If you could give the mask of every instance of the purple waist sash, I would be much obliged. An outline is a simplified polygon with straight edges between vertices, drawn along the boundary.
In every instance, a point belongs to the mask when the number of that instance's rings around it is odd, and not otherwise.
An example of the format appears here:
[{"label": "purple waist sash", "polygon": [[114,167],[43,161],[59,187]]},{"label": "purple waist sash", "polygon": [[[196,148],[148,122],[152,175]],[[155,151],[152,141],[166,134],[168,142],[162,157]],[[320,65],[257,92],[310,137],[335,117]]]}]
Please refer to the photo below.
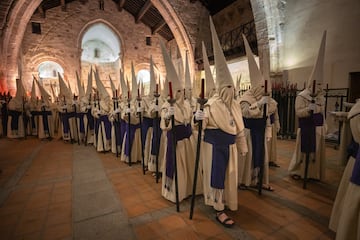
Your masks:
[{"label": "purple waist sash", "polygon": [[266,120],[263,118],[251,118],[253,119],[247,118],[243,118],[244,124],[246,128],[250,129],[252,148],[252,155],[253,167],[255,168],[260,167],[264,164],[265,148],[264,144],[265,142],[265,136]]},{"label": "purple waist sash", "polygon": [[324,120],[323,115],[320,113],[316,113],[311,116],[302,118],[299,118],[299,126],[301,130],[301,152],[304,153],[309,153],[316,152],[316,133],[315,128],[318,126],[323,126]]},{"label": "purple waist sash", "polygon": [[211,187],[218,189],[224,189],[224,186],[226,171],[228,165],[230,153],[229,152],[229,145],[235,144],[235,135],[228,134],[220,129],[205,129],[204,134],[204,141],[213,145],[212,152],[212,158],[211,181]]},{"label": "purple waist sash", "polygon": [[[172,131],[168,131],[167,134],[167,142],[166,161],[166,176],[172,179],[174,175],[174,163],[175,159],[173,159],[173,151],[177,150],[173,148],[174,143],[173,142],[172,135]],[[192,133],[191,127],[190,125],[184,126],[186,125],[178,125],[176,126],[175,127],[175,133],[176,131],[175,138],[176,144],[177,142],[190,137]]]}]

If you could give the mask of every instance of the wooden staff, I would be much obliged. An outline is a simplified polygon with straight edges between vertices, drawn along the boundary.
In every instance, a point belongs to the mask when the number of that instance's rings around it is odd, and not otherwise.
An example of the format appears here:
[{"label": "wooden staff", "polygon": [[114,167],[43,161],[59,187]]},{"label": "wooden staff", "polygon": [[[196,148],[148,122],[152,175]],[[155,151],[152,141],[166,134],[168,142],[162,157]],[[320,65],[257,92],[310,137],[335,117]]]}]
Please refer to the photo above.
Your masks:
[{"label": "wooden staff", "polygon": [[[131,127],[131,113],[129,110],[128,114],[128,132],[127,137],[129,148],[129,154],[128,158],[129,162],[129,166],[131,166],[131,141],[130,137]],[[127,83],[128,87],[128,100],[127,98],[128,104],[128,109],[130,109],[131,105],[130,104],[131,100],[130,98],[129,83]]]},{"label": "wooden staff", "polygon": [[[303,188],[304,189],[306,189],[307,185],[307,180],[308,170],[310,158],[310,147],[307,148],[305,163],[304,175]],[[313,80],[312,92],[311,96],[312,98],[311,103],[314,104],[315,102],[315,96],[316,80]],[[312,120],[313,119],[313,115],[314,113],[312,109],[310,112],[310,116]],[[312,128],[316,128],[315,127],[314,125],[310,127],[312,127]],[[316,139],[314,140],[316,141]],[[316,142],[314,143],[316,144]],[[315,129],[314,130],[315,132]]]},{"label": "wooden staff", "polygon": [[[160,182],[159,181],[159,143],[158,138],[160,138],[159,133],[160,135],[160,132],[158,128],[159,122],[159,114],[158,109],[155,114],[155,123],[153,127],[154,133],[153,137],[157,136],[156,137],[155,142],[156,154],[156,158],[155,162],[156,166],[156,183]],[[155,100],[155,106],[158,106],[158,99],[160,96],[160,94],[158,92],[158,84],[156,84],[156,90],[154,94]]]},{"label": "wooden staff", "polygon": [[[26,101],[26,97],[24,96],[23,95],[22,102],[22,113],[23,119],[24,135],[24,139],[28,138],[27,137],[27,119],[25,105]],[[6,126],[3,127],[6,128]]]},{"label": "wooden staff", "polygon": [[[85,134],[84,141],[84,145],[87,146],[88,133],[89,129],[89,119],[87,119],[86,131]],[[91,92],[89,95],[89,101],[88,105],[92,104],[91,103]],[[87,118],[89,114],[89,111],[91,111],[91,109],[87,109],[87,115],[86,113]]]},{"label": "wooden staff", "polygon": [[[141,111],[139,111],[137,112],[139,119],[140,127],[140,131],[141,147],[142,161],[143,173],[145,176],[146,170],[144,158],[144,153],[143,138],[142,119],[142,115]],[[138,107],[140,110],[141,106],[141,99],[142,101],[140,94],[139,89],[138,87],[137,93],[138,93],[137,97]]]},{"label": "wooden staff", "polygon": [[[192,219],[195,202],[196,191],[197,183],[198,169],[200,157],[201,144],[202,126],[202,120],[199,120],[198,123],[198,133],[197,148],[196,155],[195,168],[193,185],[192,196],[191,201],[190,214],[189,218]],[[201,91],[200,98],[198,98],[198,102],[200,106],[200,110],[203,111],[204,106],[207,101],[208,100],[204,98],[204,78],[202,78],[201,81]]]},{"label": "wooden staff", "polygon": [[[178,181],[177,165],[176,152],[176,139],[175,120],[174,115],[172,115],[171,118],[172,129],[171,130],[172,135],[173,153],[174,168],[175,168],[174,172],[175,184],[176,204],[176,208],[178,213],[180,211],[179,206],[179,200]],[[175,102],[176,102],[176,99],[173,98],[172,86],[172,82],[169,81],[169,97],[170,97],[168,101],[171,107],[173,107]]]},{"label": "wooden staff", "polygon": [[[259,196],[260,195],[262,194],[263,178],[264,174],[264,170],[265,152],[265,145],[264,147],[264,154],[262,160],[260,164],[259,175],[258,192]],[[267,105],[269,103],[266,103],[265,105],[264,103],[263,113],[263,117],[265,124],[265,126],[264,131],[266,131],[267,113]],[[266,79],[265,81],[264,90],[264,96],[269,96],[268,89],[268,83]],[[263,140],[265,141],[261,144],[266,144],[266,139]],[[265,134],[264,132],[264,138],[265,136],[266,138]]]},{"label": "wooden staff", "polygon": [[[117,119],[114,120],[115,139],[116,155],[117,158],[119,154],[118,147],[119,143],[118,142],[118,127],[119,113],[117,113]],[[118,96],[117,91],[116,89],[113,93],[113,106],[114,110],[117,110],[118,108]]]},{"label": "wooden staff", "polygon": [[[105,153],[105,144],[103,134],[103,128],[102,123],[99,115],[98,122],[99,120],[99,125],[100,129],[98,129],[98,133],[99,131],[101,135],[101,139],[103,147],[103,153]],[[101,111],[100,100],[99,96],[99,92],[97,90],[97,104],[99,112]]]},{"label": "wooden staff", "polygon": [[74,101],[73,108],[74,108],[75,122],[76,130],[78,137],[78,145],[80,145],[80,135],[78,127],[78,121],[77,112],[75,99],[76,99],[75,93],[73,97]]}]

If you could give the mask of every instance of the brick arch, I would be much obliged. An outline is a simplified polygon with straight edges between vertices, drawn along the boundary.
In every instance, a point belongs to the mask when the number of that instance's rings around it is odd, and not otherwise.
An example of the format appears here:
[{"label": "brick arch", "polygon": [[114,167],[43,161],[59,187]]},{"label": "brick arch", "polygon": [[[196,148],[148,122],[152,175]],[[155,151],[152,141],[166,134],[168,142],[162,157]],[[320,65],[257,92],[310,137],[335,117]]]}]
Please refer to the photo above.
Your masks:
[{"label": "brick arch", "polygon": [[36,9],[40,4],[42,0],[18,0],[14,5],[9,16],[9,20],[3,34],[2,43],[3,52],[1,54],[0,70],[4,72],[5,78],[3,79],[1,84],[10,91],[14,91],[16,88],[16,83],[15,79],[19,76],[18,69],[18,60],[20,48],[27,25],[31,17]]}]

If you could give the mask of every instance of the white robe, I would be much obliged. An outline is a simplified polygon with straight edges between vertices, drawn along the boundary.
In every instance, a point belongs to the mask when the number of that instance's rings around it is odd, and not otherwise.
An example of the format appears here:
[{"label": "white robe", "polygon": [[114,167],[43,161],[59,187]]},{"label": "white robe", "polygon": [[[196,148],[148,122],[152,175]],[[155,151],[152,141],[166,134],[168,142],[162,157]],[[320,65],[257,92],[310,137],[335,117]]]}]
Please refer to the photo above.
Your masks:
[{"label": "white robe", "polygon": [[203,171],[203,189],[205,204],[211,206],[218,211],[223,211],[226,205],[232,212],[238,209],[238,193],[237,189],[238,183],[238,147],[243,152],[247,152],[247,147],[245,142],[244,127],[239,104],[233,100],[230,110],[228,109],[219,95],[215,94],[208,102],[205,106],[204,111],[207,117],[203,121],[203,130],[208,129],[219,129],[228,134],[235,135],[236,137],[236,143],[229,145],[229,160],[225,175],[224,189],[219,189],[211,187],[212,159],[212,153],[213,145],[209,143],[202,141],[200,159],[201,168]]},{"label": "white robe", "polygon": [[[325,118],[323,126],[317,126],[315,130],[316,132],[316,153],[310,153],[310,158],[309,162],[307,178],[322,180],[325,178],[325,169],[326,165],[325,152],[325,139],[326,131]],[[301,152],[301,131],[298,127],[295,149],[288,168],[288,170],[292,176],[295,174],[301,176],[303,179],[304,175],[306,154]],[[310,112],[308,109],[308,107],[311,102],[310,92],[308,88],[303,91],[296,97],[295,104],[295,111],[298,118],[302,117],[306,117],[310,116]],[[325,100],[322,95],[318,95],[315,99],[315,104],[317,105],[317,109],[314,113],[322,113],[324,117]]]}]

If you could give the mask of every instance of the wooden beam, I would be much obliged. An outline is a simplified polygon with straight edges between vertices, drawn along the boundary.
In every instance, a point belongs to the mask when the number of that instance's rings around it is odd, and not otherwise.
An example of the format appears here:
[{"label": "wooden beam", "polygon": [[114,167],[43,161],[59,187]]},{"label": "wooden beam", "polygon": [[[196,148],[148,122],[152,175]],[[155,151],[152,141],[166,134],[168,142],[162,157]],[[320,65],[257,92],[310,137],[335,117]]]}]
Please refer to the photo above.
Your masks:
[{"label": "wooden beam", "polygon": [[162,20],[156,24],[151,30],[152,30],[152,33],[153,35],[157,33],[162,27],[166,25],[166,24],[165,20]]},{"label": "wooden beam", "polygon": [[118,10],[121,11],[122,11],[125,4],[126,0],[120,0],[118,4]]},{"label": "wooden beam", "polygon": [[45,11],[42,4],[40,4],[38,8],[38,10],[42,18],[45,18],[46,16]]},{"label": "wooden beam", "polygon": [[152,5],[151,1],[149,0],[147,0],[140,10],[135,19],[135,22],[138,23],[139,23],[141,19],[149,9]]},{"label": "wooden beam", "polygon": [[66,4],[65,0],[61,0],[61,7],[62,11],[66,11]]}]

